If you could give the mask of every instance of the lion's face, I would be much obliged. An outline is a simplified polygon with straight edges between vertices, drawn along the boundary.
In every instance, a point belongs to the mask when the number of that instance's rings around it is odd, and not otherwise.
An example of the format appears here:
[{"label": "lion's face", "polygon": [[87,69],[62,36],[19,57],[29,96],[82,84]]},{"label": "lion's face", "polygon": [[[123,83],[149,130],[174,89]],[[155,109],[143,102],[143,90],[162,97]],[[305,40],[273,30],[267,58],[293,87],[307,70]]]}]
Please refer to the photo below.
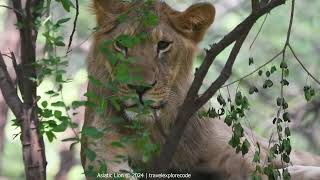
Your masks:
[{"label": "lion's face", "polygon": [[[192,60],[196,50],[196,45],[203,37],[204,33],[213,21],[214,15],[214,9],[212,5],[204,3],[194,5],[184,12],[178,12],[173,10],[165,4],[161,3],[156,3],[155,7],[158,11],[159,17],[159,23],[156,27],[145,29],[140,22],[130,20],[120,24],[115,23],[109,20],[119,15],[110,12],[107,8],[101,8],[101,6],[111,7],[112,3],[116,7],[113,1],[104,1],[96,0],[94,5],[99,6],[102,12],[97,11],[97,16],[99,24],[103,28],[95,35],[95,40],[101,43],[106,40],[115,39],[122,35],[135,36],[143,31],[147,31],[147,37],[142,41],[134,46],[129,48],[116,41],[110,49],[115,53],[120,53],[126,57],[130,57],[134,59],[129,64],[129,75],[132,80],[128,82],[119,84],[117,95],[127,98],[122,98],[123,109],[126,115],[130,119],[134,119],[137,114],[130,110],[142,105],[148,105],[153,112],[143,116],[145,120],[152,120],[155,114],[160,115],[166,111],[169,107],[171,111],[178,106],[182,102],[189,85],[192,67]],[[130,5],[117,2],[119,9],[124,9]],[[108,65],[108,72],[114,72],[111,65]],[[105,21],[101,16],[106,17]],[[135,16],[134,13],[128,15]]]}]

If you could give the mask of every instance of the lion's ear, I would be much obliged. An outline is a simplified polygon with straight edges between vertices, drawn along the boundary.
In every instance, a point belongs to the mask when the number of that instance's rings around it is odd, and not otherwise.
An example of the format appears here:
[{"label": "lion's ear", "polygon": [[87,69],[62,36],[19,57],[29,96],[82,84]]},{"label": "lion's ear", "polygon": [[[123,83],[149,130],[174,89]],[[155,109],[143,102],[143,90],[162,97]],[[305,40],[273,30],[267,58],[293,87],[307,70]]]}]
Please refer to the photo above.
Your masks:
[{"label": "lion's ear", "polygon": [[204,36],[205,33],[210,26],[213,22],[215,17],[215,9],[213,5],[209,3],[199,3],[189,7],[187,10],[181,13],[176,14],[171,17],[171,22],[178,31],[188,38],[192,39],[193,40],[197,43],[201,41]]},{"label": "lion's ear", "polygon": [[94,12],[96,15],[98,23],[99,24],[101,25],[107,19],[115,16],[127,11],[131,3],[125,1],[117,0],[93,0],[93,8]]}]

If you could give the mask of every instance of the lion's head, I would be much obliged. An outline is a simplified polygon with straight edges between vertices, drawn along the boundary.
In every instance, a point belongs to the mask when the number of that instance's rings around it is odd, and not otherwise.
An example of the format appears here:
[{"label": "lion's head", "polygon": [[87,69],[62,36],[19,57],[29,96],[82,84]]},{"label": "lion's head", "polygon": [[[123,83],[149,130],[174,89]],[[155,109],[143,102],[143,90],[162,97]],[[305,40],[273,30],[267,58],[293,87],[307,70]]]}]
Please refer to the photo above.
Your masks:
[{"label": "lion's head", "polygon": [[[115,53],[121,53],[127,57],[134,57],[135,61],[129,64],[129,71],[130,77],[143,77],[142,83],[134,80],[129,83],[123,83],[118,86],[118,95],[123,96],[130,94],[135,94],[141,104],[149,100],[153,102],[149,105],[157,114],[166,115],[166,109],[172,112],[183,100],[190,84],[193,60],[196,50],[196,46],[202,39],[206,31],[214,21],[215,11],[214,7],[208,3],[199,3],[192,6],[183,12],[179,12],[172,9],[164,3],[157,1],[154,5],[153,9],[158,16],[159,22],[157,26],[145,29],[142,23],[136,20],[137,12],[128,10],[141,7],[141,1],[137,1],[130,3],[117,0],[94,0],[94,8],[99,28],[95,35],[95,44],[97,46],[107,40],[114,39],[124,34],[129,36],[138,35],[141,31],[145,31],[147,35],[145,40],[129,48],[116,41],[109,49]],[[104,65],[108,62],[107,57],[100,52],[98,47],[94,47],[94,56],[89,61],[89,73],[93,74],[102,80],[105,80],[105,76],[112,74],[112,64]],[[137,102],[127,98],[123,103],[124,110],[129,118],[133,118],[134,114],[127,109],[137,106]],[[118,18],[122,13],[127,13],[129,20],[119,23]]]}]

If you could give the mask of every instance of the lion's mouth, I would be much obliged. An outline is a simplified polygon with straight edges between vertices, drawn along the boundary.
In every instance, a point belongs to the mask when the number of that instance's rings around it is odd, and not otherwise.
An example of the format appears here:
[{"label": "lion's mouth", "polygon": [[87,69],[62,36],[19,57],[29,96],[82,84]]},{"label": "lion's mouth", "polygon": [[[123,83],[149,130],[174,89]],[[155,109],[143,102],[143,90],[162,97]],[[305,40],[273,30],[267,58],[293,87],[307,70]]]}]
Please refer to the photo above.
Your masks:
[{"label": "lion's mouth", "polygon": [[[133,104],[129,104],[123,103],[122,107],[122,111],[124,115],[125,119],[129,120],[130,121],[136,119],[136,117],[138,117],[140,113],[138,109],[142,107],[140,106],[144,106],[144,110],[149,110],[149,116],[155,116],[159,117],[162,109],[164,109],[167,103],[163,101],[160,102],[155,104],[148,105],[144,105],[135,103]],[[141,114],[143,114],[142,111]]]},{"label": "lion's mouth", "polygon": [[[154,105],[150,105],[146,106],[149,107],[151,109],[156,110],[160,110],[164,108],[167,103],[163,102],[158,103],[160,104]],[[127,109],[139,107],[141,104],[140,105],[135,103],[135,104],[128,105],[124,103],[124,106],[123,104],[124,109]]]}]

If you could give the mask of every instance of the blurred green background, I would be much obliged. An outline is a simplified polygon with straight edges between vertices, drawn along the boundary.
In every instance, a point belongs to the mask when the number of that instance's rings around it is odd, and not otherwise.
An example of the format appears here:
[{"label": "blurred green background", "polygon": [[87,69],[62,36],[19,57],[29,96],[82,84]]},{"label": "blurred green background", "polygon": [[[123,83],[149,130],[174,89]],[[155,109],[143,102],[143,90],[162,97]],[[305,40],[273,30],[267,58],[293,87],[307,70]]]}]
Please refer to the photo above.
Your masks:
[{"label": "blurred green background", "polygon": [[[320,100],[318,95],[312,102],[307,103],[303,94],[303,87],[310,84],[319,93],[319,88],[306,74],[292,56],[288,53],[287,58],[290,71],[289,79],[290,83],[289,88],[285,88],[285,96],[287,97],[292,118],[291,128],[293,129],[292,142],[294,148],[307,150],[320,155],[320,115]],[[258,21],[246,41],[234,66],[234,73],[230,81],[235,80],[249,73],[268,60],[281,50],[285,41],[288,25],[290,10],[290,0],[287,5],[281,6],[269,14],[264,26],[253,47],[249,48],[262,23],[263,18]],[[297,1],[295,18],[292,33],[291,43],[296,52],[306,66],[315,77],[320,78],[320,62],[319,58],[320,52],[320,15],[319,11],[320,1]],[[89,7],[90,1],[80,0],[80,15],[71,53],[68,57],[69,62],[68,75],[73,81],[63,87],[64,100],[68,106],[74,100],[84,99],[83,95],[86,89],[87,76],[85,59],[89,50],[92,32],[95,27],[94,18]],[[237,87],[244,92],[248,93],[248,87],[255,85],[260,89],[259,93],[249,97],[251,108],[243,124],[251,128],[263,136],[268,137],[273,129],[272,120],[277,111],[276,100],[280,93],[280,70],[270,77],[275,82],[275,86],[267,90],[261,88],[266,76],[259,77],[257,73],[246,79],[229,87],[230,94],[234,94]],[[199,65],[204,54],[202,48],[208,48],[208,45],[218,41],[238,24],[249,14],[251,6],[249,0],[206,0],[216,5],[217,14],[216,19],[199,48],[200,52],[195,65]],[[24,173],[20,140],[14,136],[21,131],[12,126],[13,115],[9,113],[7,119],[4,136],[2,144],[4,148],[0,155],[0,180],[7,179],[24,179]],[[15,20],[11,11],[0,7],[0,51],[12,50],[18,52],[17,33],[13,25]],[[58,139],[51,143],[46,140],[46,152],[48,164],[47,171],[49,180],[54,179],[60,167],[60,151],[68,151],[68,144],[62,143],[61,139],[74,136],[71,131],[59,135]],[[230,49],[226,49],[215,61],[206,80],[204,88],[208,86],[219,75]],[[73,165],[71,169],[67,174],[66,179],[84,179],[83,171],[79,160],[79,145],[77,145],[76,150],[71,153]],[[200,2],[196,0],[167,0],[166,2],[177,9],[183,10],[193,3]],[[52,19],[59,19],[63,17],[74,17],[74,11],[70,14],[66,14],[60,6],[53,4],[51,14]],[[39,88],[39,95],[43,98],[48,98],[44,93],[55,86],[50,79],[46,79]],[[61,31],[67,43],[72,28],[71,20]],[[45,41],[40,32],[38,43],[38,50],[39,58],[43,57],[43,47]],[[74,117],[74,121],[82,123],[83,109],[76,110],[80,113]],[[263,68],[264,72],[275,64],[279,68],[279,60]],[[228,97],[228,92],[226,88],[220,91],[224,97]],[[254,64],[249,66],[249,57],[254,57]],[[0,0],[0,5],[6,5],[8,1]],[[57,51],[65,54],[65,49],[61,48]],[[210,105],[217,105],[214,97]]]}]

